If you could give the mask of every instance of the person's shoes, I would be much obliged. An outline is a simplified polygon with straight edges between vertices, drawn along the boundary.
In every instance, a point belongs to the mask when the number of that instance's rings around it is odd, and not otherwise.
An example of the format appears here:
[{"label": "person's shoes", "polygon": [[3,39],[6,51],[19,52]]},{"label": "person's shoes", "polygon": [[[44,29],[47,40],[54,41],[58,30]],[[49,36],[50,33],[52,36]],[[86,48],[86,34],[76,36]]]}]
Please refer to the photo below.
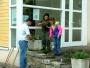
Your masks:
[{"label": "person's shoes", "polygon": [[60,56],[62,54],[55,54],[55,56]]},{"label": "person's shoes", "polygon": [[51,51],[51,49],[47,50],[48,53],[52,52]]},{"label": "person's shoes", "polygon": [[45,50],[42,52],[45,54],[49,53]]},{"label": "person's shoes", "polygon": [[45,50],[43,47],[41,50]]}]

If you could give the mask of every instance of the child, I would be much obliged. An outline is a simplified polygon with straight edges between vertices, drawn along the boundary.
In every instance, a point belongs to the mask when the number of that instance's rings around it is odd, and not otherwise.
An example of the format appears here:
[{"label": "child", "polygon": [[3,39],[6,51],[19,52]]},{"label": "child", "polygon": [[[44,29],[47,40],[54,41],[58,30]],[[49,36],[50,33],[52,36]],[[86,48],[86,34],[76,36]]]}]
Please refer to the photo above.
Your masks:
[{"label": "child", "polygon": [[60,54],[60,42],[62,31],[62,29],[60,25],[59,26],[59,22],[55,22],[55,19],[53,17],[52,21],[52,25],[49,29],[49,38],[50,40],[53,36],[54,48],[54,55],[59,56]]}]

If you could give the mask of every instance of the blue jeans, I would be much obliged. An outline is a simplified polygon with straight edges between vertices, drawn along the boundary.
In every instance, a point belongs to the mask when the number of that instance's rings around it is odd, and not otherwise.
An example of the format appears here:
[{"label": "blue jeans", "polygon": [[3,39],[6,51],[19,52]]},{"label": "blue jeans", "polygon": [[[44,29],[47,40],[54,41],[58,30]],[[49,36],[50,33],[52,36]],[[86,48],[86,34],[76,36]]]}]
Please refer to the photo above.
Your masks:
[{"label": "blue jeans", "polygon": [[19,41],[20,49],[20,68],[25,68],[27,63],[26,58],[26,53],[28,45],[28,41],[22,40]]},{"label": "blue jeans", "polygon": [[60,55],[60,51],[61,53],[60,48],[60,37],[59,39],[56,37],[53,38],[54,42],[54,54],[56,55]]}]

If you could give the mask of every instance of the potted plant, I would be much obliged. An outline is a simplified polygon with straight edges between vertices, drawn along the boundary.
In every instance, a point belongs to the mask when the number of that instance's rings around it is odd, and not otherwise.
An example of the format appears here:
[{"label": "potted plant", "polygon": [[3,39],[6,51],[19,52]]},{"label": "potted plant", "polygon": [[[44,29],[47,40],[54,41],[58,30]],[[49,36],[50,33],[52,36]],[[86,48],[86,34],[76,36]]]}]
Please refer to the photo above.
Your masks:
[{"label": "potted plant", "polygon": [[34,38],[30,41],[29,41],[28,45],[28,49],[31,50],[40,50],[42,47],[41,41],[42,42],[40,37],[36,36],[37,37],[32,37]]},{"label": "potted plant", "polygon": [[89,68],[89,58],[88,60],[89,56],[86,52],[82,51],[80,52],[78,51],[73,54],[72,55],[71,62],[72,68]]}]

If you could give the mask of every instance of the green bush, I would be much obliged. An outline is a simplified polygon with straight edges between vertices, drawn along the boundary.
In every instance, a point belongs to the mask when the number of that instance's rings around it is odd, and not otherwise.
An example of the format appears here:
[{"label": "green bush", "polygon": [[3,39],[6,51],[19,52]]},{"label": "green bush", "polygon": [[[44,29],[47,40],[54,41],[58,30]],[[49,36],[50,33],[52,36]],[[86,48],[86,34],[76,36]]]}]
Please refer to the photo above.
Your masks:
[{"label": "green bush", "polygon": [[72,54],[72,58],[79,59],[85,59],[89,58],[89,55],[85,52],[74,52],[76,53]]}]

